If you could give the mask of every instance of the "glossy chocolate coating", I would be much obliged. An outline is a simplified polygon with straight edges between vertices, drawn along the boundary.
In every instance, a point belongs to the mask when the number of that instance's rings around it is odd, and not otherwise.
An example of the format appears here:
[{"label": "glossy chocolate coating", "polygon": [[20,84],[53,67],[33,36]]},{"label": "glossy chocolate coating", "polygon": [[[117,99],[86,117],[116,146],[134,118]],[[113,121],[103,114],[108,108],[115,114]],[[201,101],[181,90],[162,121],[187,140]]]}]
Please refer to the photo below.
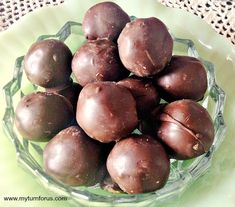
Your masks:
[{"label": "glossy chocolate coating", "polygon": [[99,179],[98,177],[100,168],[102,164],[101,154],[101,147],[99,143],[89,138],[80,127],[76,126],[70,126],[59,133],[52,139],[49,142],[45,148],[43,155],[44,163],[44,167],[47,173],[53,177],[61,181],[66,184],[73,186],[84,185],[92,185],[96,183]]},{"label": "glossy chocolate coating", "polygon": [[156,120],[155,126],[156,132],[159,138],[170,148],[173,153],[173,157],[177,159],[188,159],[196,157],[208,151],[212,144],[214,139],[214,128],[212,120],[208,112],[201,105],[194,101],[184,99],[186,100],[182,100],[176,101],[166,105],[156,112],[154,117]]},{"label": "glossy chocolate coating", "polygon": [[158,104],[160,100],[160,98],[156,89],[153,85],[151,81],[151,80],[139,78],[134,76],[132,76],[118,82],[118,84],[128,88],[134,97],[136,101],[137,110],[138,116],[139,118],[143,118],[147,116]]},{"label": "glossy chocolate coating", "polygon": [[63,96],[69,100],[73,107],[75,113],[76,111],[76,109],[78,97],[80,92],[82,88],[78,83],[72,81],[72,78],[69,83],[63,87],[51,88],[46,89],[47,92],[50,92],[59,94]]},{"label": "glossy chocolate coating", "polygon": [[193,57],[183,56],[173,56],[169,64],[162,72],[162,73],[155,77],[155,81],[156,85],[161,91],[161,96],[167,101],[172,101],[182,99],[191,99],[197,101],[203,98],[207,88],[207,75],[204,67],[202,63],[197,59]]},{"label": "glossy chocolate coating", "polygon": [[108,157],[107,162],[107,168],[109,173],[111,177],[119,186],[123,191],[132,194],[142,193],[149,192],[156,190],[164,186],[168,178],[170,170],[170,164],[168,156],[165,151],[162,145],[156,140],[152,137],[147,135],[132,135],[129,137],[119,141],[114,147]]},{"label": "glossy chocolate coating", "polygon": [[152,76],[160,72],[166,65],[170,61],[172,54],[173,46],[173,42],[172,38],[163,22],[156,18],[153,17],[149,18],[144,18],[138,19],[132,22],[128,23],[122,31],[118,39],[118,43],[119,53],[121,60],[125,67],[136,75],[142,77],[148,76]]},{"label": "glossy chocolate coating", "polygon": [[36,92],[23,97],[18,104],[16,108],[15,117],[15,123],[18,130],[21,135],[25,138],[34,141],[47,141],[60,131],[65,128],[69,126],[72,122],[74,118],[74,114],[73,111],[72,106],[67,99],[60,95],[52,93],[44,92]]},{"label": "glossy chocolate coating", "polygon": [[62,42],[58,40],[52,39],[44,40],[35,43],[31,46],[26,55],[24,59],[24,69],[28,79],[33,83],[40,86],[47,88],[55,87],[64,85],[69,81],[70,75],[72,71],[71,68],[72,54],[69,48]]},{"label": "glossy chocolate coating", "polygon": [[81,91],[78,100],[76,117],[78,123],[85,132],[91,137],[102,142],[109,142],[121,139],[129,134],[134,130],[137,125],[138,121],[136,109],[136,104],[134,99],[130,91],[124,87],[117,84],[113,82],[95,82],[86,85]]},{"label": "glossy chocolate coating", "polygon": [[117,45],[109,40],[103,40],[89,41],[79,48],[75,54],[72,61],[72,69],[75,76],[77,80],[80,85],[84,86],[89,83],[97,81],[116,81],[128,76],[129,75],[129,71],[125,69],[121,62],[119,57]]},{"label": "glossy chocolate coating", "polygon": [[131,21],[128,15],[116,4],[112,2],[103,2],[95,5],[90,8],[86,13],[84,17],[82,27],[84,34],[88,40],[93,40],[106,38],[112,41],[113,40],[115,41],[126,24],[126,23]]}]

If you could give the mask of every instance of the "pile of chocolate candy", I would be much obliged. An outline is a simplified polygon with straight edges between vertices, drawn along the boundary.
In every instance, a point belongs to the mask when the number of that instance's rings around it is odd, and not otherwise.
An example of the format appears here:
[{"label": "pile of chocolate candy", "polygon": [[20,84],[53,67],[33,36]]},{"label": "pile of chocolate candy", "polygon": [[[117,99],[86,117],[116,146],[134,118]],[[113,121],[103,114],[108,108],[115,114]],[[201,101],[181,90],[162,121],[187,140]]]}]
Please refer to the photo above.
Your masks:
[{"label": "pile of chocolate candy", "polygon": [[[173,40],[164,23],[155,17],[141,18],[131,21],[128,15],[115,3],[103,2],[93,6],[85,14],[82,27],[87,40],[73,55],[67,46],[63,42],[53,39],[44,40],[34,43],[28,51],[24,59],[24,70],[27,77],[32,83],[45,88],[45,91],[37,92],[24,96],[17,106],[15,116],[15,124],[20,134],[26,139],[34,141],[49,141],[44,150],[44,167],[47,173],[56,179],[72,186],[84,185],[89,186],[99,182],[105,189],[111,187],[130,194],[150,192],[163,187],[168,179],[170,171],[170,159],[189,159],[199,156],[208,151],[213,142],[214,136],[214,127],[209,114],[197,101],[202,99],[207,89],[207,75],[203,65],[198,59],[192,57],[172,55],[173,47]],[[137,128],[141,134],[133,133]],[[71,79],[72,71],[76,80]]]}]

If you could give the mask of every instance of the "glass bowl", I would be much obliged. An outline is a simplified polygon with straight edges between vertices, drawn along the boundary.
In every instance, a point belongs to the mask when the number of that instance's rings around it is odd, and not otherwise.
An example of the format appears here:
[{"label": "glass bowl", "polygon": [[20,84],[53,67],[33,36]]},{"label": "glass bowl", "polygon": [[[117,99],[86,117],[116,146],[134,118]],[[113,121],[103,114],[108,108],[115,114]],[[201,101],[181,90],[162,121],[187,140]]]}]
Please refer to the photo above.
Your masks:
[{"label": "glass bowl", "polygon": [[[15,128],[14,123],[14,118],[15,108],[20,99],[25,95],[34,91],[43,90],[43,89],[34,85],[28,81],[23,71],[23,55],[17,58],[15,62],[15,67],[13,71],[13,77],[3,88],[5,95],[6,106],[3,121],[3,125],[5,130],[15,147],[18,161],[20,165],[29,171],[47,188],[61,195],[69,196],[71,201],[74,205],[97,206],[107,207],[110,206],[149,206],[157,206],[172,201],[179,196],[194,182],[207,171],[211,164],[214,153],[220,145],[223,140],[226,127],[223,118],[223,112],[225,100],[225,92],[216,84],[214,71],[214,67],[212,63],[203,59],[197,51],[192,40],[177,38],[172,34],[174,41],[174,54],[192,56],[200,59],[206,68],[208,80],[208,88],[204,97],[199,103],[208,110],[213,120],[215,131],[215,137],[214,142],[209,151],[199,157],[190,160],[182,161],[171,159],[171,171],[169,179],[167,183],[163,188],[153,192],[135,195],[119,194],[113,194],[101,189],[98,184],[91,187],[74,187],[68,186],[54,179],[46,174],[42,166],[42,159],[43,149],[47,143],[37,143],[22,139]],[[36,40],[51,39],[58,39],[65,42],[74,54],[78,47],[84,43],[85,39],[83,35],[80,23],[69,21],[54,35],[42,35]]]}]

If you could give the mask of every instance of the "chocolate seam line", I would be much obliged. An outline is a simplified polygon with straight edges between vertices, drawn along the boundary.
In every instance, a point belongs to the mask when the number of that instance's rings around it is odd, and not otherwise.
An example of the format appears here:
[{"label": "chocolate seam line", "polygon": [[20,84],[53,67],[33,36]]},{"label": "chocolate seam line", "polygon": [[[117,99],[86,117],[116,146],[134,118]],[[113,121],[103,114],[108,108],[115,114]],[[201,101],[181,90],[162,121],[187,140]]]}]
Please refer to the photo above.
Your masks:
[{"label": "chocolate seam line", "polygon": [[[159,118],[161,122],[162,121],[169,122],[175,124],[180,127],[184,129],[195,138],[202,147],[204,152],[206,152],[206,150],[201,140],[199,139],[198,138],[195,134],[197,134],[192,130],[190,129],[185,125],[177,120],[167,113],[165,112],[161,113],[163,114],[163,119],[162,116]],[[198,151],[196,150],[193,148],[194,151]]]}]

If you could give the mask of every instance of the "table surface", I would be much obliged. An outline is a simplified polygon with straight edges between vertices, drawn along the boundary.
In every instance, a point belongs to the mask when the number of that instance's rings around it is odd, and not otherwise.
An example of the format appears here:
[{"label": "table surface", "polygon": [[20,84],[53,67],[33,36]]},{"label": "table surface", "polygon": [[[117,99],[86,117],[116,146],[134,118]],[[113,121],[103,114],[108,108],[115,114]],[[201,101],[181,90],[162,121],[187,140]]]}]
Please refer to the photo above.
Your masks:
[{"label": "table surface", "polygon": [[[193,0],[189,1],[177,0],[157,0],[161,3],[167,6],[174,8],[179,8],[190,12],[200,17],[208,23],[214,29],[220,34],[224,36],[230,40],[235,45],[235,0]],[[23,16],[29,12],[41,7],[53,6],[64,3],[67,0],[35,0],[31,1],[27,0],[13,0],[11,1],[7,0],[2,0],[0,3],[0,31],[5,30],[15,23]]]}]

